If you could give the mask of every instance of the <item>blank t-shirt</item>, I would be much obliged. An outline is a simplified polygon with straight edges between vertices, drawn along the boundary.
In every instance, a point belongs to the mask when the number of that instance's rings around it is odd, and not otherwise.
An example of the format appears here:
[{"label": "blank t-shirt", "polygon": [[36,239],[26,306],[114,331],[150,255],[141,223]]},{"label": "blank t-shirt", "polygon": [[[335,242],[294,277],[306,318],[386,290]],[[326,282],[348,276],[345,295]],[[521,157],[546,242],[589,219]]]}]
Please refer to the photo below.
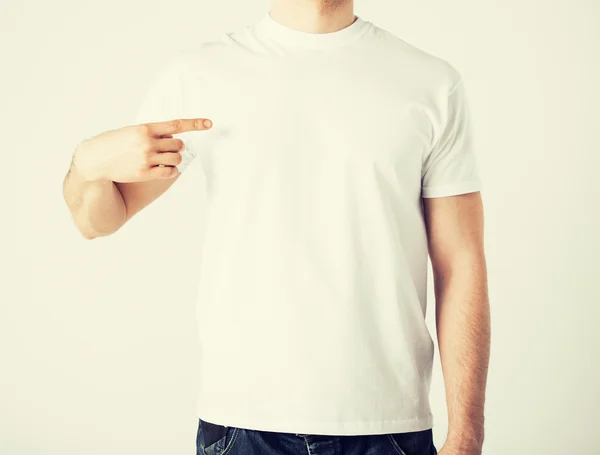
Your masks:
[{"label": "blank t-shirt", "polygon": [[206,225],[202,235],[190,241],[201,241],[196,312],[200,345],[197,416],[212,423],[258,430],[335,435],[379,434],[432,428],[429,394],[434,345],[425,322],[428,248],[421,198],[444,197],[481,190],[472,143],[465,87],[457,70],[445,61],[423,51],[359,16],[345,29],[319,35],[286,27],[267,13],[256,22],[174,54],[160,68],[137,113],[136,123],[183,118],[209,118],[214,122],[211,130],[178,134],[186,144],[179,170],[199,166],[206,190]]}]

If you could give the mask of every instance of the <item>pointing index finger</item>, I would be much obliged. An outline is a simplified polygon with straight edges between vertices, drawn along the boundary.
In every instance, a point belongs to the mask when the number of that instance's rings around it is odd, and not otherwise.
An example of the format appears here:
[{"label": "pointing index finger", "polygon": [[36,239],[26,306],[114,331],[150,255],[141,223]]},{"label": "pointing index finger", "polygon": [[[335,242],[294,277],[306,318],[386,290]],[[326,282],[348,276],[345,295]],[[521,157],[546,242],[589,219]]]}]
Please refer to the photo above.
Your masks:
[{"label": "pointing index finger", "polygon": [[176,134],[189,131],[206,130],[212,127],[212,123],[209,119],[199,118],[195,118],[191,119],[177,119],[168,121],[148,123],[152,134],[159,136],[169,134]]}]

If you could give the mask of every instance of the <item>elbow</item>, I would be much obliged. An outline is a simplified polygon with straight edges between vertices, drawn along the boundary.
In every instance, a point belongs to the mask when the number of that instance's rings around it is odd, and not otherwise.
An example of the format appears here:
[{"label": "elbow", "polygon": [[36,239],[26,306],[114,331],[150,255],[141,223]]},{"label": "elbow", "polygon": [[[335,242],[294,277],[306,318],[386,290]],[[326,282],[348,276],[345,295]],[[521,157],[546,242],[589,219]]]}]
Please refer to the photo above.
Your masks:
[{"label": "elbow", "polygon": [[87,240],[92,240],[96,238],[109,236],[110,235],[117,231],[119,228],[112,230],[108,232],[100,232],[95,230],[85,229],[81,229],[80,227],[79,231],[83,238]]},{"label": "elbow", "polygon": [[439,282],[446,282],[452,279],[471,279],[478,276],[486,274],[486,261],[484,251],[474,251],[465,251],[443,257],[432,258],[432,265],[434,276]]},{"label": "elbow", "polygon": [[75,225],[80,235],[86,240],[92,240],[99,236],[96,232],[92,231],[88,226],[84,226],[79,223],[75,222]]},{"label": "elbow", "polygon": [[96,238],[103,237],[110,235],[117,231],[119,229],[113,229],[106,232],[100,231],[93,227],[88,221],[88,223],[76,222],[75,223],[78,231],[82,237],[86,240],[92,240]]},{"label": "elbow", "polygon": [[84,239],[88,240],[92,240],[96,238],[97,236],[93,234],[83,231],[79,230],[81,231],[79,231]]}]

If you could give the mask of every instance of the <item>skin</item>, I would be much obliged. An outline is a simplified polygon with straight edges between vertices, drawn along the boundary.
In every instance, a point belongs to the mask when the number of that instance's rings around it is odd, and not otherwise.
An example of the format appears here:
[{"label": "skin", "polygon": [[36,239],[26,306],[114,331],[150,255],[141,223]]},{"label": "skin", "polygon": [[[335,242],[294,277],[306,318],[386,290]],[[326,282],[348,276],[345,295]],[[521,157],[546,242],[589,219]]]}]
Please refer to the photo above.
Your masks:
[{"label": "skin", "polygon": [[134,215],[166,191],[179,178],[179,172],[176,167],[182,160],[180,152],[183,148],[183,141],[173,138],[173,134],[191,131],[203,131],[212,127],[212,122],[208,119],[179,119],[129,126],[104,132],[80,143],[73,154],[70,168],[63,182],[63,195],[79,232],[87,239],[110,235],[118,230]]},{"label": "skin", "polygon": [[423,199],[430,256],[433,270],[436,301],[436,319],[437,335],[448,409],[448,433],[446,442],[439,451],[439,455],[481,455],[484,436],[484,405],[490,350],[490,314],[487,285],[487,271],[483,241],[483,206],[480,191],[456,196]]},{"label": "skin", "polygon": [[306,32],[313,33],[327,33],[342,29],[354,22],[355,18],[353,5],[353,1],[349,0],[273,0],[271,3],[270,13],[273,18],[282,23],[292,28]]},{"label": "skin", "polygon": [[[436,299],[436,327],[448,409],[448,433],[446,441],[439,451],[439,455],[481,455],[484,433],[484,406],[490,346],[490,315],[487,286],[487,275],[483,241],[483,206],[480,191],[456,196],[423,199],[429,250],[433,268]],[[63,186],[65,200],[80,232],[87,240],[108,235],[116,231],[134,215],[166,191],[180,176],[175,166],[181,162],[180,150],[182,143],[171,135],[185,131],[201,131],[209,128],[203,124],[204,119],[166,119],[158,123],[130,126],[105,132],[84,141],[77,147]],[[344,28],[355,20],[353,0],[273,0],[270,12],[273,18],[288,26],[305,32],[326,33]]]}]

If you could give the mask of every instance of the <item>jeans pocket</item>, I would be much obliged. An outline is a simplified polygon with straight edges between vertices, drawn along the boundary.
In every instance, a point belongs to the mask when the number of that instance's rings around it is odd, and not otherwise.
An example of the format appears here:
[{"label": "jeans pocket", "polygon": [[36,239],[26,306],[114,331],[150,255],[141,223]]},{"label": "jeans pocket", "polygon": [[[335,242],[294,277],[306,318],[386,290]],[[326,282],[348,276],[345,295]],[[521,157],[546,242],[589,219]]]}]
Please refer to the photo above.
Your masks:
[{"label": "jeans pocket", "polygon": [[393,433],[386,434],[394,450],[400,455],[436,455],[437,451],[433,443],[432,429],[411,432]]},{"label": "jeans pocket", "polygon": [[239,430],[237,427],[227,426],[216,424],[199,419],[197,438],[196,444],[197,448],[197,455],[224,455],[230,451],[232,447]]}]

